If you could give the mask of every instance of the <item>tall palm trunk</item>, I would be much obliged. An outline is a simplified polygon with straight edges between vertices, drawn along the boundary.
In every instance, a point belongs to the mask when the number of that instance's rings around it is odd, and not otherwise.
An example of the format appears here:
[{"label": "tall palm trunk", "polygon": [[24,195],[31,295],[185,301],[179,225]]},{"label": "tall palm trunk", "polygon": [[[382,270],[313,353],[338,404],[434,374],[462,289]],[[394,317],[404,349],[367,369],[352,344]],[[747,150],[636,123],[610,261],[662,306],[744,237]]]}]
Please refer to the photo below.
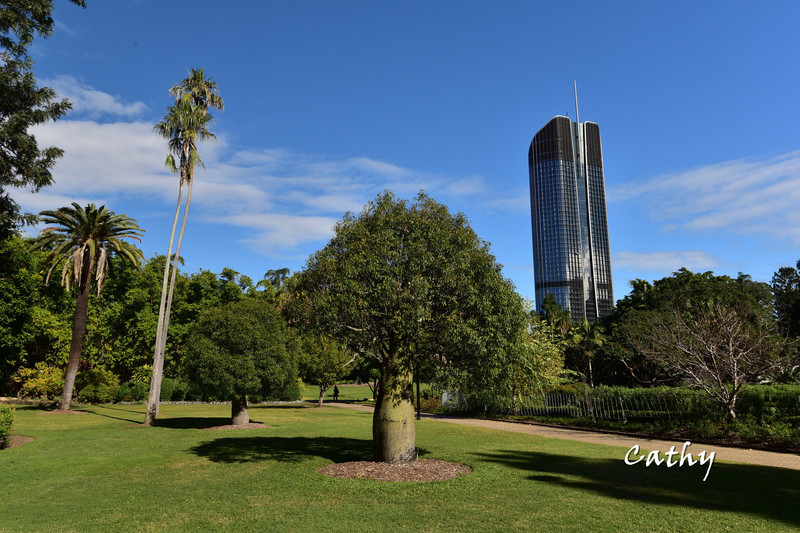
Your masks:
[{"label": "tall palm trunk", "polygon": [[[156,350],[158,362],[154,364],[153,375],[145,422],[146,425],[152,425],[159,413],[159,407],[160,393],[166,344],[172,304],[180,257],[180,253],[191,201],[193,182],[190,175],[189,180],[182,180],[184,183],[188,181],[187,199],[173,262],[172,270],[164,310],[161,332],[156,341]],[[162,296],[166,286],[166,278],[162,290]],[[173,238],[174,236],[174,225],[173,227]]]},{"label": "tall palm trunk", "polygon": [[182,204],[183,182],[179,186],[179,194],[171,231],[168,252],[165,261],[165,265],[160,303],[152,373],[150,390],[144,424],[149,426],[155,422],[158,412],[164,360],[164,352],[161,348],[162,344],[162,337],[166,337],[166,329],[164,325],[164,321],[169,279],[170,263],[179,213]]},{"label": "tall palm trunk", "polygon": [[165,313],[164,326],[161,349],[162,357],[165,349],[167,333],[170,317],[171,306],[173,298],[177,275],[181,247],[187,221],[191,200],[193,184],[193,179],[190,178],[188,182],[187,200],[180,231],[174,260]]},{"label": "tall palm trunk", "polygon": [[82,271],[78,291],[76,308],[73,320],[72,336],[68,364],[62,396],[58,404],[58,409],[70,410],[73,396],[75,382],[80,360],[87,321],[89,293],[91,285],[90,278],[92,267],[92,259],[91,254],[87,249],[84,254]]}]

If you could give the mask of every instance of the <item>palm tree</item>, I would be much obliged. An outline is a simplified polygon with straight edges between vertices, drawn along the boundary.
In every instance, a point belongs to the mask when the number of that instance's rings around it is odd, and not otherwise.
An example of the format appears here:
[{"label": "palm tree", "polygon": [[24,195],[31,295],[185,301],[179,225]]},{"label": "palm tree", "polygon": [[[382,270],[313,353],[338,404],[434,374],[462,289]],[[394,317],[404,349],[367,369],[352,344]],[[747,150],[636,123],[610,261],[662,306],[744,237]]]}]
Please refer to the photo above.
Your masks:
[{"label": "palm tree", "polygon": [[[198,141],[216,138],[206,127],[214,120],[208,113],[209,106],[222,110],[224,105],[215,82],[205,76],[203,69],[192,69],[186,79],[170,89],[170,93],[175,99],[175,103],[167,109],[167,115],[154,128],[158,135],[168,139],[168,155],[166,161],[166,167],[179,176],[179,193],[170,236],[169,248],[164,273],[154,354],[153,372],[145,420],[145,425],[151,425],[158,414],[159,402],[167,334],[181,247],[191,201],[195,163],[203,164],[197,149]],[[183,189],[187,187],[187,198],[177,245],[174,256],[172,252],[177,224],[182,203]],[[170,280],[170,257],[173,261],[172,275]]]},{"label": "palm tree", "polygon": [[205,77],[204,68],[199,69],[191,69],[188,76],[178,84],[174,86],[170,89],[170,95],[176,100],[183,98],[185,95],[189,95],[194,102],[195,106],[203,109],[207,112],[208,108],[212,107],[221,111],[224,111],[224,103],[219,93],[219,90],[215,81]]},{"label": "palm tree", "polygon": [[77,289],[77,302],[73,322],[71,346],[62,397],[59,403],[59,409],[70,410],[75,380],[80,360],[87,319],[88,302],[91,285],[94,279],[98,295],[109,270],[109,253],[116,253],[129,261],[138,268],[143,255],[139,249],[123,239],[132,239],[140,242],[143,229],[139,228],[135,220],[123,214],[118,215],[110,211],[104,206],[97,207],[91,203],[85,208],[73,202],[71,207],[63,207],[55,211],[41,211],[40,220],[48,224],[57,224],[43,229],[33,245],[32,249],[45,248],[51,251],[45,260],[45,264],[51,264],[45,282],[49,285],[50,278],[55,269],[63,263],[61,271],[61,283],[69,290],[72,283]]},{"label": "palm tree", "polygon": [[592,364],[595,353],[602,347],[606,340],[603,327],[597,322],[590,324],[585,318],[583,323],[571,330],[572,337],[571,342],[576,349],[581,352],[587,363],[588,373],[588,382],[591,388],[594,388],[593,379],[593,368]]},{"label": "palm tree", "polygon": [[275,289],[279,291],[283,288],[285,281],[289,276],[291,272],[289,268],[284,267],[280,269],[275,270],[275,269],[268,270],[264,275],[264,280],[269,282]]}]

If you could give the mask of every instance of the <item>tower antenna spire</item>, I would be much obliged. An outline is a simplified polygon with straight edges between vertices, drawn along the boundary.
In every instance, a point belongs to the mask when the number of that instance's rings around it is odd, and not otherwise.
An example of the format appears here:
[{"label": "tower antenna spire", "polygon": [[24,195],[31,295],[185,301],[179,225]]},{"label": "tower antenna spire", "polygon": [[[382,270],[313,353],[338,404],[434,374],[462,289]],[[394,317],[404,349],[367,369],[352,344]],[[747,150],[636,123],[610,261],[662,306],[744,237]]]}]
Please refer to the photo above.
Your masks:
[{"label": "tower antenna spire", "polygon": [[574,85],[575,104],[576,114],[576,121],[579,125],[580,124],[578,110],[578,101],[577,88],[577,84],[576,80],[573,81]]}]

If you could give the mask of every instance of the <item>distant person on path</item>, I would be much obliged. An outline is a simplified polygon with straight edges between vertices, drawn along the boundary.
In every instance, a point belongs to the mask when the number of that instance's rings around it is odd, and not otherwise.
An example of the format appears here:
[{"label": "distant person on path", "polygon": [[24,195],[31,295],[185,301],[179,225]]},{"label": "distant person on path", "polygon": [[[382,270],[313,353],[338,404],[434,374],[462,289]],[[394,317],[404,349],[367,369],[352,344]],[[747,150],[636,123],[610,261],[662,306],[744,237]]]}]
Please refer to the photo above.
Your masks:
[{"label": "distant person on path", "polygon": [[338,401],[339,391],[338,387],[335,384],[333,392],[333,399],[334,401]]}]

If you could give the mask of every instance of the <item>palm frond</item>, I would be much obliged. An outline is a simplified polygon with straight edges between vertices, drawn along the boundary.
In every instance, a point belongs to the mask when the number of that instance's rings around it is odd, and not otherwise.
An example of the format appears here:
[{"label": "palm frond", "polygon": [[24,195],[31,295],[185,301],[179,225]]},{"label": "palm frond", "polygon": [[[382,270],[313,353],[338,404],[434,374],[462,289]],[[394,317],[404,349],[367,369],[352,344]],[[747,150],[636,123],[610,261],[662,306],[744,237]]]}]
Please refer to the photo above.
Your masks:
[{"label": "palm frond", "polygon": [[98,208],[92,203],[84,208],[74,202],[71,207],[65,206],[56,211],[41,211],[40,220],[59,225],[45,227],[32,245],[31,249],[52,248],[44,262],[49,268],[45,281],[48,285],[54,269],[61,265],[61,283],[69,290],[73,284],[81,289],[94,278],[99,292],[106,277],[109,264],[108,255],[113,249],[138,268],[143,255],[137,248],[121,239],[131,239],[140,242],[143,231],[134,220],[123,214],[117,215],[103,205]]}]

